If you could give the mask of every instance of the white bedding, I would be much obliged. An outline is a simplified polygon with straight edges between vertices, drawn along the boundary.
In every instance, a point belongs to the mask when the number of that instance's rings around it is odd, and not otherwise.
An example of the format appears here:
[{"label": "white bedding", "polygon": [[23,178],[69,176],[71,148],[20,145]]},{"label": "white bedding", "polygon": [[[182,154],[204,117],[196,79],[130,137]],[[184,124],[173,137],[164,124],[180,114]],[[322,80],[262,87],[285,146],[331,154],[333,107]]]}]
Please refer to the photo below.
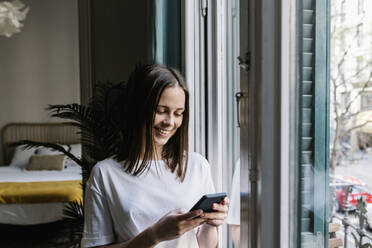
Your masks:
[{"label": "white bedding", "polygon": [[68,167],[61,171],[49,171],[45,170],[41,171],[28,171],[24,169],[17,167],[9,166],[0,167],[0,182],[26,182],[49,181],[56,181],[73,180],[77,180],[81,179],[81,168],[78,166]]},{"label": "white bedding", "polygon": [[[31,225],[52,222],[62,219],[63,215],[63,210],[65,203],[30,203],[28,204],[0,204],[0,223],[4,224],[23,225]],[[61,171],[28,171],[17,167],[9,166],[4,167],[0,167],[0,182],[27,182],[48,181],[81,180],[81,168],[78,166],[68,167]]]}]

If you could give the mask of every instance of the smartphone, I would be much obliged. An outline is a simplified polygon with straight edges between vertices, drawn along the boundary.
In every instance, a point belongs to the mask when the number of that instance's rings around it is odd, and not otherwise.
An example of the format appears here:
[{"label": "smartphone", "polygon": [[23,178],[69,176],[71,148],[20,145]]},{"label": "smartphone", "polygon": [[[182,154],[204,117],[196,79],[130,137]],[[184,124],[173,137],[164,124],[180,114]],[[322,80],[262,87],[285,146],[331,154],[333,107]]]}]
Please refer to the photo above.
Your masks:
[{"label": "smartphone", "polygon": [[223,193],[207,194],[201,197],[201,199],[194,205],[190,211],[195,211],[193,210],[201,209],[205,212],[212,212],[214,211],[212,208],[213,203],[219,203],[227,196],[225,192],[221,192]]}]

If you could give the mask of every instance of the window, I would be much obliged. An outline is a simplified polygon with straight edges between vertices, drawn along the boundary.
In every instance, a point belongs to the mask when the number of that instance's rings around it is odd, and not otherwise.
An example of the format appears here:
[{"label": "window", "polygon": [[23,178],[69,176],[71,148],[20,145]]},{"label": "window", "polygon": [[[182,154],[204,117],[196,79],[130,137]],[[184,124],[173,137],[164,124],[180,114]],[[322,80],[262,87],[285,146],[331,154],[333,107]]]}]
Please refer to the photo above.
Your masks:
[{"label": "window", "polygon": [[225,127],[226,158],[226,162],[227,168],[224,170],[226,175],[227,190],[229,193],[231,201],[230,212],[227,222],[227,228],[229,239],[226,247],[236,248],[240,247],[240,163],[240,132],[238,116],[238,104],[239,98],[236,98],[236,94],[240,91],[240,69],[237,58],[240,54],[239,47],[239,25],[240,21],[239,10],[239,0],[230,0],[225,1],[226,5],[225,16],[226,14],[226,31],[224,34],[226,41],[226,69],[225,88],[226,110]]},{"label": "window", "polygon": [[364,6],[364,0],[358,0],[358,15],[363,15],[365,13]]},{"label": "window", "polygon": [[[239,68],[237,59],[239,51],[239,0],[200,1],[191,0],[185,2],[185,69],[187,80],[194,95],[191,99],[195,114],[193,128],[194,150],[205,155],[211,165],[216,190],[227,192],[231,200],[232,183],[233,175],[238,165],[240,150],[239,142],[240,138],[237,120],[237,103],[234,96],[239,90]],[[233,247],[233,232],[232,224],[226,224],[221,228],[220,237],[220,247]],[[225,222],[230,223],[231,219]]]},{"label": "window", "polygon": [[363,23],[361,23],[357,25],[357,44],[359,47],[362,46],[364,37],[363,30]]},{"label": "window", "polygon": [[363,57],[361,56],[357,56],[356,59],[356,70],[355,75],[357,75],[360,79],[360,77],[362,73],[363,63]]},{"label": "window", "polygon": [[350,92],[342,92],[341,95],[341,106],[340,106],[342,110],[346,109],[350,101]]},{"label": "window", "polygon": [[341,2],[341,14],[340,12],[341,18],[341,22],[345,22],[346,18],[346,12],[345,10],[346,6],[346,2],[347,1],[343,0]]},{"label": "window", "polygon": [[[347,14],[358,11],[355,22],[341,23],[334,17],[330,21],[336,32],[331,34],[331,49],[339,51],[338,54],[332,54],[330,60],[332,75],[332,86],[330,94],[335,96],[329,100],[332,110],[329,116],[329,121],[332,125],[330,132],[330,152],[329,156],[330,164],[330,185],[329,219],[332,223],[340,225],[340,229],[335,234],[336,238],[340,238],[343,242],[345,247],[368,246],[372,244],[371,230],[359,220],[365,220],[370,221],[371,212],[370,201],[371,174],[367,165],[371,165],[372,157],[371,151],[372,143],[372,110],[372,92],[368,84],[368,76],[372,70],[367,65],[372,49],[363,45],[364,39],[363,30],[366,16],[359,16],[364,14],[364,0],[358,1],[348,1]],[[350,32],[345,32],[345,46],[341,46],[337,41],[340,37],[335,33],[343,31],[350,28]],[[331,0],[331,8],[337,8],[339,0]],[[345,68],[339,71],[340,63],[345,64]],[[358,199],[366,202],[365,210],[362,202],[358,203]]]},{"label": "window", "polygon": [[[296,100],[299,99],[296,105],[297,114],[300,118],[295,124],[296,129],[295,138],[298,145],[295,149],[298,156],[294,166],[289,168],[298,172],[295,177],[298,194],[292,207],[299,210],[296,217],[297,225],[289,231],[299,242],[290,247],[326,247],[328,242],[328,125],[329,99],[327,33],[328,0],[302,0],[298,12],[301,21],[298,25],[302,35],[296,43],[300,42],[297,61],[299,77],[295,81]],[[281,171],[278,167],[280,156],[280,137],[281,115],[285,115],[278,106],[281,99],[278,75],[283,71],[275,63],[281,62],[279,55],[283,52],[279,47],[280,28],[287,29],[291,27],[277,25],[277,7],[283,7],[275,0],[275,6],[257,4],[253,1],[240,1],[240,6],[245,5],[258,8],[247,8],[254,13],[250,17],[249,31],[250,36],[240,33],[240,46],[244,42],[251,43],[239,52],[243,53],[248,48],[254,67],[248,76],[241,71],[241,79],[249,76],[249,96],[241,100],[246,115],[242,117],[241,140],[247,143],[257,138],[258,144],[249,148],[248,155],[240,154],[244,158],[245,180],[248,174],[248,166],[258,165],[260,174],[250,174],[252,182],[242,182],[250,185],[258,176],[262,182],[254,184],[259,194],[255,194],[259,201],[252,207],[257,207],[258,218],[249,220],[248,226],[242,226],[243,238],[248,240],[242,247],[248,247],[247,242],[254,248],[260,243],[262,247],[273,247],[281,241],[280,218],[280,208],[273,208],[272,204],[282,204],[284,197],[278,187]],[[229,56],[230,39],[236,37],[229,32],[229,23],[225,13],[229,1],[207,1],[210,5],[207,12],[207,18],[210,22],[201,33],[207,34],[207,47],[203,54],[208,54],[207,63],[208,78],[206,95],[208,99],[207,151],[208,157],[217,170],[224,169],[222,165],[226,160],[223,149],[227,143],[224,139],[227,131],[225,127],[227,118],[223,109],[227,107],[225,98],[232,96],[226,88],[231,82],[225,79],[231,76],[226,68],[231,68],[228,64],[236,60]],[[220,184],[221,189],[227,188],[222,175],[216,171],[216,177]],[[254,189],[248,187],[248,203],[252,206]],[[250,81],[251,77],[258,80],[259,86]],[[194,10],[200,11],[200,4]],[[249,127],[251,132],[244,132]],[[281,46],[287,46],[284,41]],[[287,81],[281,81],[284,85]],[[265,16],[265,20],[260,19]]]},{"label": "window", "polygon": [[367,92],[363,92],[361,96],[361,110],[372,110],[372,91],[365,91]]}]

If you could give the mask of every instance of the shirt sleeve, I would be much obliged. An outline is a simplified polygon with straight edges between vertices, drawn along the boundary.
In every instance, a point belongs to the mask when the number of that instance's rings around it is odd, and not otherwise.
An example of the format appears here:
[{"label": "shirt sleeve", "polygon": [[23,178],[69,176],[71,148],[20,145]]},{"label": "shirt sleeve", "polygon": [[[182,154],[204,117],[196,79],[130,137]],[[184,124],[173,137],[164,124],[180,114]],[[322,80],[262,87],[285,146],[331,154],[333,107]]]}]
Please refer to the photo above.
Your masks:
[{"label": "shirt sleeve", "polygon": [[93,186],[88,182],[86,186],[85,194],[84,211],[84,228],[83,235],[81,243],[81,247],[87,247],[98,246],[113,243],[116,238],[113,229],[113,225],[111,215],[109,211],[105,197]]}]

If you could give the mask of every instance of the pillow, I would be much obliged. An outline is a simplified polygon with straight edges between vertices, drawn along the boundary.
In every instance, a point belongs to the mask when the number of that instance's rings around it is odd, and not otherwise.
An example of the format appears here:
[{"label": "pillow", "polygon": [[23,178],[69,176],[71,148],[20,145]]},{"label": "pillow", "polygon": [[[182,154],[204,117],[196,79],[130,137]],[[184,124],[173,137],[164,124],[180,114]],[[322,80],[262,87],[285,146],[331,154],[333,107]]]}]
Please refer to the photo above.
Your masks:
[{"label": "pillow", "polygon": [[[64,149],[68,151],[78,158],[81,158],[81,145],[79,142],[78,144],[66,145],[62,145]],[[50,148],[40,147],[42,148],[37,149],[36,154],[39,155],[61,155],[64,154],[58,151],[55,151]],[[80,166],[66,155],[65,164],[65,168]]]},{"label": "pillow", "polygon": [[25,149],[25,145],[20,145],[15,148],[15,151],[10,164],[9,166],[23,168],[25,168],[27,165],[31,156],[35,154],[37,149],[35,148],[33,148]]},{"label": "pillow", "polygon": [[65,155],[61,154],[62,155],[32,155],[26,168],[26,170],[62,170],[64,169],[65,159]]},{"label": "pillow", "polygon": [[[37,149],[36,154],[39,155],[61,155],[64,154],[58,151],[54,150],[53,150],[50,148],[45,147],[41,147]],[[69,149],[67,145],[63,145],[59,144],[60,145],[66,150],[70,150]]]}]

